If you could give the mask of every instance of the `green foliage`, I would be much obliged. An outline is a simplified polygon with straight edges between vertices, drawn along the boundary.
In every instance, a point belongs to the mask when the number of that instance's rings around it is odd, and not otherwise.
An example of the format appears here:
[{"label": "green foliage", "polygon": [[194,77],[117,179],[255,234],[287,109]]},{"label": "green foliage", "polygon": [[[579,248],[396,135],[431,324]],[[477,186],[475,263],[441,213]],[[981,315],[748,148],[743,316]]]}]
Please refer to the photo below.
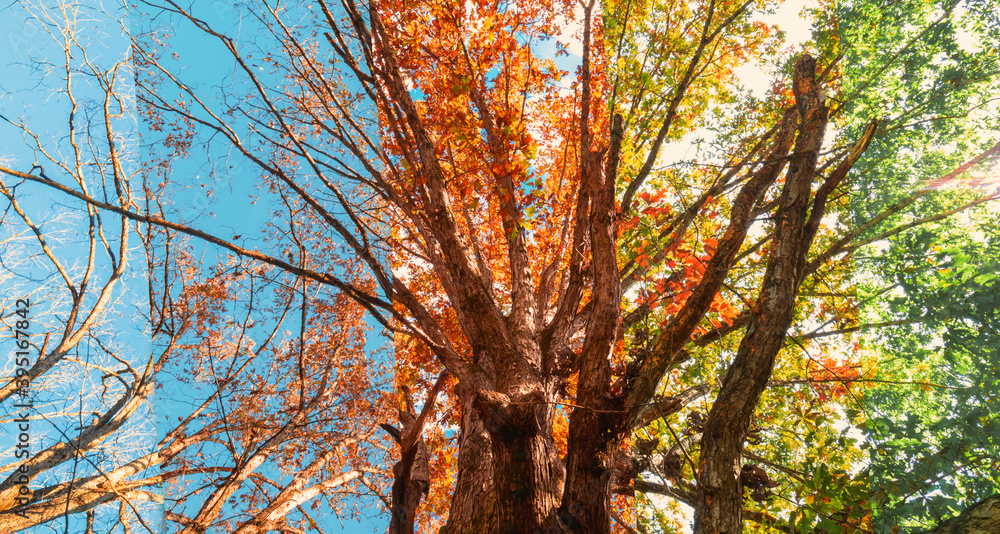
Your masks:
[{"label": "green foliage", "polygon": [[872,313],[883,319],[906,319],[913,323],[881,331],[874,342],[884,358],[879,378],[908,384],[884,384],[869,391],[868,402],[872,417],[870,429],[872,456],[871,484],[878,509],[877,526],[886,531],[893,526],[925,528],[957,513],[967,506],[999,491],[1000,421],[996,399],[1000,391],[1000,231],[991,221],[998,213],[993,209],[978,209],[976,224],[940,224],[899,236],[884,253],[885,261],[871,267],[893,288],[882,300],[887,306]]},{"label": "green foliage", "polygon": [[[883,120],[881,130],[858,167],[852,200],[858,226],[902,200],[910,203],[861,235],[862,241],[871,243],[855,256],[863,281],[859,287],[863,322],[894,324],[872,332],[867,344],[878,362],[877,383],[866,395],[867,433],[871,455],[870,479],[875,532],[889,532],[897,525],[904,532],[926,529],[1000,489],[997,412],[993,405],[999,388],[998,357],[1000,235],[991,222],[998,216],[996,201],[965,214],[915,225],[924,219],[995,192],[996,184],[989,174],[990,160],[983,166],[988,170],[940,179],[997,141],[998,54],[1000,27],[996,1],[937,2],[863,2],[843,3],[840,16],[845,66],[843,104],[846,139],[856,136],[873,117]],[[913,228],[892,234],[900,225]]]},{"label": "green foliage", "polygon": [[[918,0],[887,2],[864,0],[843,5],[839,20],[842,31],[843,103],[846,139],[853,139],[873,117],[883,121],[882,127],[859,166],[852,204],[860,224],[915,190],[930,185],[929,181],[944,175],[988,144],[999,129],[995,103],[1000,91],[1000,60],[995,47],[1000,41],[1000,20],[994,2],[929,2]],[[886,225],[937,212],[955,198],[938,196],[920,201],[912,211],[900,213],[886,221]]]}]

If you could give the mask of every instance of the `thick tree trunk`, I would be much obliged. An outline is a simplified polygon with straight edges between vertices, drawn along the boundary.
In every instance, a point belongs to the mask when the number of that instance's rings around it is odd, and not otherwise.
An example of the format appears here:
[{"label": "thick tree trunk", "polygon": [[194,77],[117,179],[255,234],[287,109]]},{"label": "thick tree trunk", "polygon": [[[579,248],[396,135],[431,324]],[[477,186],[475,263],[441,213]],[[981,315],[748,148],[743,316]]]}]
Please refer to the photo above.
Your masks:
[{"label": "thick tree trunk", "polygon": [[462,413],[459,441],[457,479],[449,511],[448,520],[442,534],[497,534],[499,530],[495,508],[496,502],[493,483],[493,464],[492,441],[481,419],[473,406],[475,392],[470,392],[468,387],[460,383],[456,388]]},{"label": "thick tree trunk", "polygon": [[498,532],[506,534],[543,532],[553,526],[565,479],[565,470],[552,437],[553,406],[538,394],[511,398],[496,392],[480,391],[477,403],[491,438]]},{"label": "thick tree trunk", "polygon": [[573,415],[577,428],[574,442],[580,444],[571,450],[567,460],[567,471],[566,492],[560,512],[560,520],[570,532],[599,534],[608,533],[610,529],[612,483],[614,482],[615,454],[619,439],[615,439],[620,433],[615,430],[623,427],[624,402],[617,402],[617,407],[600,413],[587,410],[576,410]]},{"label": "thick tree trunk", "polygon": [[620,275],[617,264],[617,246],[614,189],[622,132],[622,119],[620,115],[614,118],[610,150],[606,169],[601,168],[601,152],[592,152],[583,173],[592,198],[590,218],[590,228],[594,284],[593,307],[580,358],[582,362],[579,376],[577,402],[582,407],[573,411],[570,420],[566,491],[560,511],[560,518],[572,533],[605,534],[610,532],[610,500],[616,449],[626,435],[628,422],[627,398],[624,391],[612,392],[612,354],[621,330],[621,300]]}]

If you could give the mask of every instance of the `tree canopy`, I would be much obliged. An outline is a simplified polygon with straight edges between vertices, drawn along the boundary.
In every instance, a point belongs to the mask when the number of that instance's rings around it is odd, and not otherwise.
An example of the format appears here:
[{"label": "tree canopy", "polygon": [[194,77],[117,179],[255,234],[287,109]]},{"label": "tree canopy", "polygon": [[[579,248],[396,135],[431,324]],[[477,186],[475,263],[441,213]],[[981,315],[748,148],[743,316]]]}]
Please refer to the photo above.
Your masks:
[{"label": "tree canopy", "polygon": [[[30,293],[60,280],[70,297],[59,344],[30,339],[32,381],[79,362],[71,355],[90,345],[127,369],[106,375],[122,387],[71,408],[96,418],[80,437],[58,436],[0,481],[4,533],[56,520],[93,530],[97,511],[121,505],[98,529],[154,528],[134,502],[164,500],[164,529],[181,532],[322,532],[342,512],[381,508],[390,532],[498,533],[521,532],[679,532],[688,509],[696,532],[888,532],[928,529],[996,493],[997,234],[987,223],[997,210],[997,10],[989,1],[816,3],[802,12],[813,26],[811,40],[789,46],[780,27],[766,21],[781,3],[702,0],[328,2],[324,0],[191,5],[168,0],[125,5],[113,16],[66,3],[51,11],[20,3],[59,43],[62,56],[41,82],[56,85],[68,126],[48,138],[30,116],[4,118],[29,145],[36,163],[3,162],[4,238],[48,262]],[[151,343],[148,361],[128,360],[96,332],[126,267],[142,274],[144,299],[125,302],[145,318]],[[48,246],[53,230],[22,208],[26,195],[40,192],[85,212],[89,268],[69,273]],[[84,15],[131,22],[114,30],[129,42],[112,65],[92,57],[76,23]],[[103,443],[155,397],[156,436],[141,453],[124,446],[105,462]],[[46,482],[20,503],[17,470],[22,465]],[[755,70],[772,81],[762,92],[743,85]],[[96,272],[107,279],[100,297],[87,297]],[[13,398],[18,377],[8,370],[6,398]],[[41,68],[54,60],[31,55],[26,62]]]}]

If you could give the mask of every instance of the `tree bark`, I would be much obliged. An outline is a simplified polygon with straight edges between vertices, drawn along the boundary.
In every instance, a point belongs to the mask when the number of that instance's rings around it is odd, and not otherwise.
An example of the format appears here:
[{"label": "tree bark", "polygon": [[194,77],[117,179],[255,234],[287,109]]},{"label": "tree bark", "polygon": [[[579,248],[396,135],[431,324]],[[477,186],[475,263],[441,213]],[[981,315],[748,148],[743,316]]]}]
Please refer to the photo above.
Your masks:
[{"label": "tree bark", "polygon": [[493,479],[498,532],[506,534],[539,532],[551,528],[556,510],[559,505],[565,479],[565,471],[552,437],[553,406],[540,391],[512,398],[499,392],[481,390],[475,402],[491,439],[493,462]]},{"label": "tree bark", "polygon": [[740,481],[743,443],[757,405],[771,375],[775,360],[792,320],[797,290],[803,276],[806,255],[813,235],[806,227],[811,186],[827,121],[827,108],[819,97],[815,74],[815,59],[805,55],[796,62],[793,88],[800,117],[799,131],[776,214],[772,250],[751,321],[723,381],[721,390],[707,417],[699,462],[694,534],[736,534],[742,532],[743,488]]},{"label": "tree bark", "polygon": [[475,392],[465,385],[460,383],[455,388],[462,414],[461,423],[461,433],[459,439],[457,477],[446,524],[442,534],[498,534],[498,527],[495,509],[496,497],[494,492],[492,440],[481,418],[473,406]]},{"label": "tree bark", "polygon": [[617,249],[614,191],[617,165],[622,136],[622,119],[621,115],[614,117],[610,149],[606,170],[601,167],[603,153],[591,152],[582,177],[587,181],[580,187],[589,187],[591,199],[590,229],[594,279],[593,307],[580,358],[582,362],[579,375],[577,403],[582,407],[573,411],[570,418],[566,492],[560,510],[560,519],[571,532],[605,534],[610,532],[610,500],[616,449],[628,431],[627,397],[624,391],[612,391],[612,353],[621,332],[621,298],[620,275],[616,259]]}]

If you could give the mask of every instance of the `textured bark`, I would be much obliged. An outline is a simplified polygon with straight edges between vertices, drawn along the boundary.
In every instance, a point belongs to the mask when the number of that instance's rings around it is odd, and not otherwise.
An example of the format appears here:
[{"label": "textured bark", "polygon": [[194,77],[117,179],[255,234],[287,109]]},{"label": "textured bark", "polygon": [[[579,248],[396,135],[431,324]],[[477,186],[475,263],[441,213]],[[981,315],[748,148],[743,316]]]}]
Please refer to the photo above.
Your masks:
[{"label": "textured bark", "polygon": [[933,529],[917,534],[991,534],[1000,532],[1000,495],[994,495],[967,508],[959,516],[943,522]]},{"label": "textured bark", "polygon": [[456,388],[462,413],[461,430],[459,441],[457,477],[447,520],[443,534],[495,534],[499,531],[495,508],[496,498],[494,494],[492,441],[478,413],[473,407],[475,392],[471,392],[464,384],[459,384]]},{"label": "textured bark", "polygon": [[781,347],[793,317],[794,305],[812,235],[806,228],[812,181],[827,120],[827,108],[819,97],[815,74],[815,60],[807,55],[796,61],[793,88],[801,120],[789,170],[779,199],[772,249],[758,299],[747,331],[723,380],[720,392],[707,417],[699,463],[694,530],[696,534],[742,533],[743,492],[740,480],[743,443],[756,407],[771,375],[776,355]]},{"label": "textured bark", "polygon": [[602,154],[591,152],[583,177],[592,197],[590,227],[594,280],[593,306],[581,355],[577,402],[583,407],[573,411],[570,417],[566,491],[560,510],[560,520],[572,532],[602,534],[610,532],[610,501],[613,469],[618,445],[627,432],[627,401],[624,391],[612,392],[611,356],[621,329],[621,300],[620,275],[616,261],[615,184],[617,162],[622,136],[622,116],[615,116],[607,169],[601,167]]},{"label": "textured bark", "polygon": [[392,513],[388,534],[412,534],[414,530],[414,522],[417,508],[421,500],[428,492],[430,485],[429,467],[426,447],[422,439],[422,433],[426,420],[433,408],[437,397],[448,375],[446,370],[439,375],[431,390],[419,416],[415,414],[413,405],[407,394],[406,410],[399,410],[399,417],[402,424],[402,432],[395,432],[390,427],[384,426],[399,443],[402,458],[393,466],[394,482],[392,489]]},{"label": "textured bark", "polygon": [[565,471],[552,438],[553,408],[541,393],[512,398],[498,392],[480,391],[476,402],[478,410],[490,435],[493,464],[493,480],[498,531],[504,533],[537,532],[545,529],[552,524],[555,511],[559,504],[565,479]]},{"label": "textured bark", "polygon": [[610,531],[611,496],[617,445],[626,426],[625,421],[621,414],[625,411],[625,401],[620,398],[608,398],[601,409],[587,410],[581,409],[574,412],[571,418],[571,437],[578,445],[570,450],[567,460],[567,476],[565,496],[559,514],[560,523],[570,532],[587,533],[606,533]]},{"label": "textured bark", "polygon": [[[550,401],[551,392],[546,393],[537,382],[515,380],[516,374],[512,371],[502,383],[508,394],[495,391],[487,380],[474,383],[459,383],[456,388],[462,410],[462,431],[459,444],[458,476],[448,519],[444,532],[451,534],[539,532],[551,525],[561,496],[565,478],[565,470],[552,437],[553,405]],[[477,351],[477,364],[487,376],[493,376],[494,358],[490,358],[487,351]],[[526,395],[516,396],[518,391],[531,391]]]}]

